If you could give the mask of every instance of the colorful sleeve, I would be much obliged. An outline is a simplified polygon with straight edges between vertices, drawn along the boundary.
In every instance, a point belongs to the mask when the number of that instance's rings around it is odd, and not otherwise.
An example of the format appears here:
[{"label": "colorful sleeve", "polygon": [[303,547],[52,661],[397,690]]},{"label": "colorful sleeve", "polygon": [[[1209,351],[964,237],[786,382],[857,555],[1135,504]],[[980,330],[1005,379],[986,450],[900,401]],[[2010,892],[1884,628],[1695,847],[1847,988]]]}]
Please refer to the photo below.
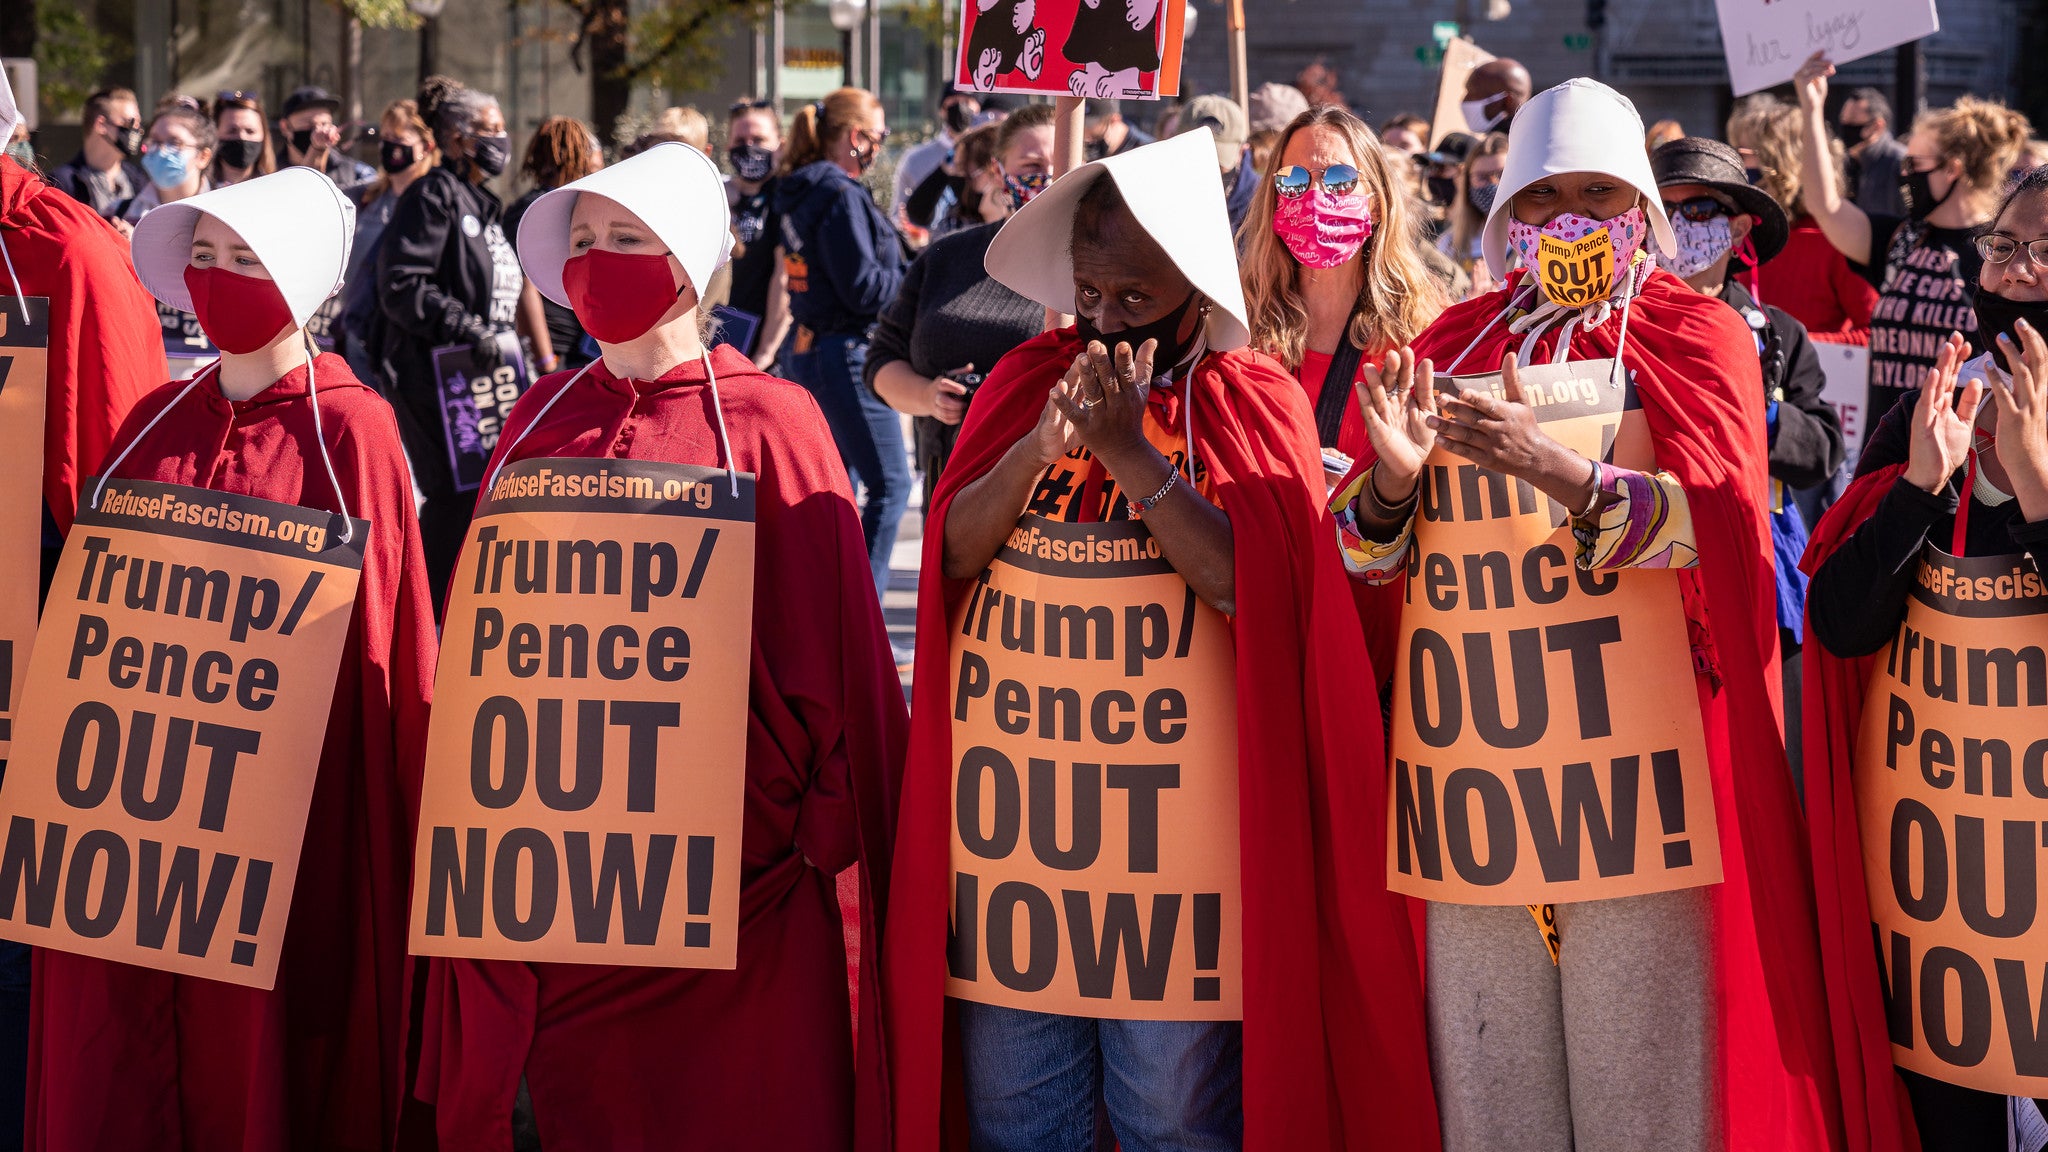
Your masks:
[{"label": "colorful sleeve", "polygon": [[1689,568],[1697,565],[1698,559],[1687,497],[1679,482],[1669,472],[1643,473],[1601,463],[1599,479],[1600,505],[1590,516],[1572,516],[1571,525],[1576,544],[1576,563],[1581,569],[1592,571],[1632,568]]},{"label": "colorful sleeve", "polygon": [[1406,508],[1388,510],[1406,513],[1392,539],[1385,541],[1371,539],[1368,528],[1359,522],[1353,507],[1360,498],[1377,501],[1370,487],[1375,470],[1369,466],[1333,495],[1331,506],[1336,522],[1341,553],[1347,570],[1352,577],[1370,585],[1388,584],[1402,571],[1413,536],[1415,500],[1411,498]]}]

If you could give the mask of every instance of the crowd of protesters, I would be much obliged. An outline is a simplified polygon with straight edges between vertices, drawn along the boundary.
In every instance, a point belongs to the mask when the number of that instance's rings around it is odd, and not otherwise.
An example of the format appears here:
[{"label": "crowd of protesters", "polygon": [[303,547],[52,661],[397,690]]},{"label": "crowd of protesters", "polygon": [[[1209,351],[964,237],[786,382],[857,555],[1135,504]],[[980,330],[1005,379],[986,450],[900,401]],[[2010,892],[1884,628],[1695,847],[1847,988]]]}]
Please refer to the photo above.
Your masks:
[{"label": "crowd of protesters", "polygon": [[[2020,113],[1976,96],[1902,119],[1874,88],[1830,96],[1831,62],[1817,53],[1790,88],[1741,100],[1717,137],[1642,121],[1621,94],[1584,78],[1542,89],[1511,59],[1472,72],[1455,132],[1402,112],[1368,123],[1319,80],[1161,104],[1028,102],[946,91],[930,139],[896,151],[881,100],[845,87],[786,116],[768,100],[672,110],[619,148],[578,119],[550,116],[518,140],[492,94],[437,76],[357,130],[323,89],[139,100],[120,88],[87,99],[79,155],[48,170],[0,159],[0,227],[13,294],[51,300],[42,558],[46,588],[89,475],[120,475],[352,512],[373,524],[306,840],[295,913],[276,990],[260,992],[52,951],[0,944],[0,1124],[12,1099],[37,1150],[510,1148],[513,1110],[530,1108],[548,1148],[1169,1149],[1306,1148],[2040,1152],[2048,1124],[2033,1101],[1894,1066],[1875,970],[1850,770],[1872,663],[1927,600],[1922,565],[1998,555],[2037,573],[2048,526],[2048,159]],[[479,503],[452,444],[438,359],[450,349],[515,381],[489,467],[567,456],[669,461],[755,477],[759,510],[750,648],[744,932],[736,972],[406,956],[404,915],[441,614]],[[1008,593],[1025,532],[1143,533],[1158,573],[1186,583],[1182,657],[1216,693],[1195,723],[1235,754],[1228,812],[1241,870],[1240,1014],[1227,1020],[1022,1007],[961,992],[955,901],[972,692],[1000,682],[996,725],[1028,709]],[[1637,670],[1688,717],[1719,844],[1715,879],[1524,903],[1389,888],[1390,774],[1401,757],[1454,747],[1469,774],[1526,782],[1520,752],[1436,740],[1414,695],[1452,631],[1491,666],[1484,581],[1446,559],[1453,459],[1509,479],[1569,532],[1508,554],[1533,602],[1608,595],[1618,628],[1661,631]],[[914,505],[924,525],[914,647],[881,625],[900,526]],[[1826,391],[1826,345],[1868,349],[1860,456]],[[1615,392],[1610,437],[1568,441],[1530,396]],[[1591,296],[1573,296],[1549,254],[1599,243]],[[963,654],[1001,599],[1006,656]],[[1032,850],[1059,858],[1054,834],[1032,824]]]}]

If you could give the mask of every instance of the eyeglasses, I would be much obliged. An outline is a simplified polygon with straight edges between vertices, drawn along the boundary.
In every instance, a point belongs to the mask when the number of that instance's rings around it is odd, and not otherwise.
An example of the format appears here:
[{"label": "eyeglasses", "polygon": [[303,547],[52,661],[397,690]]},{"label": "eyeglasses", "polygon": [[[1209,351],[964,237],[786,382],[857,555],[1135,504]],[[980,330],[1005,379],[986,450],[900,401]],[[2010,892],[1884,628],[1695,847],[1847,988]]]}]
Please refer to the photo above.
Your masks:
[{"label": "eyeglasses", "polygon": [[262,101],[259,93],[243,90],[222,90],[216,94],[215,101],[216,105],[227,104],[239,104],[260,107]]},{"label": "eyeglasses", "polygon": [[775,106],[774,101],[767,99],[734,101],[728,108],[728,117],[735,117],[751,111],[764,110],[772,110]]},{"label": "eyeglasses", "polygon": [[2007,236],[1994,233],[1977,237],[1974,242],[1978,251],[1986,262],[1997,264],[2007,263],[2023,250],[2036,267],[2048,269],[2048,236],[2023,243]]},{"label": "eyeglasses", "polygon": [[[1279,170],[1274,177],[1274,186],[1277,194],[1290,199],[1304,195],[1319,179],[1307,169],[1297,164]],[[1331,195],[1345,195],[1356,189],[1359,181],[1359,173],[1353,166],[1342,164],[1332,164],[1323,171],[1319,181],[1323,189]]]},{"label": "eyeglasses", "polygon": [[1712,196],[1697,196],[1678,203],[1665,201],[1663,205],[1668,217],[1679,218],[1695,223],[1703,223],[1718,217],[1733,215],[1732,210]]}]

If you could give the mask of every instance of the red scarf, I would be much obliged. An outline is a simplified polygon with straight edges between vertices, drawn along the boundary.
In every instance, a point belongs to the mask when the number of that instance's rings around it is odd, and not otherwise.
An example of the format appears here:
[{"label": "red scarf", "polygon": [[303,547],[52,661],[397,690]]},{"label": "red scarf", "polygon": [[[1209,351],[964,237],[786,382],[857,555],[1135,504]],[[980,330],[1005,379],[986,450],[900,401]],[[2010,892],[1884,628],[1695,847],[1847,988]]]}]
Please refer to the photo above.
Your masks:
[{"label": "red scarf", "polygon": [[[1415,955],[1403,902],[1385,890],[1385,768],[1378,709],[1370,706],[1372,677],[1334,542],[1313,421],[1299,384],[1262,354],[1241,351],[1208,356],[1189,382],[1197,454],[1207,465],[1234,533],[1244,971],[1244,1146],[1253,1152],[1315,1152],[1322,1149],[1435,1150],[1439,1142]],[[939,577],[946,520],[953,499],[1029,431],[1079,347],[1070,329],[1038,336],[1003,358],[978,395],[927,514],[918,613],[919,664],[883,960],[895,1148],[922,1152],[965,1140],[942,1138],[942,1096],[948,1123],[959,1120],[958,1052],[949,1050],[944,993],[951,766],[949,611],[971,584]]]}]

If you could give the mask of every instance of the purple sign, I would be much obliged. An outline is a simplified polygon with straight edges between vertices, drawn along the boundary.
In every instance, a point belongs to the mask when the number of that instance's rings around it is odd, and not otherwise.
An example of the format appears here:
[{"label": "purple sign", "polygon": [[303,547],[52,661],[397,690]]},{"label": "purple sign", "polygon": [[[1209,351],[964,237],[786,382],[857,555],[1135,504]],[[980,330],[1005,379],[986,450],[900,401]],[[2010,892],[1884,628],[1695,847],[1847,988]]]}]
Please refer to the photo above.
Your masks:
[{"label": "purple sign", "polygon": [[499,337],[501,364],[487,371],[477,368],[473,351],[469,345],[449,345],[434,349],[433,358],[450,466],[458,491],[477,489],[514,403],[532,383],[516,338],[505,333]]}]

